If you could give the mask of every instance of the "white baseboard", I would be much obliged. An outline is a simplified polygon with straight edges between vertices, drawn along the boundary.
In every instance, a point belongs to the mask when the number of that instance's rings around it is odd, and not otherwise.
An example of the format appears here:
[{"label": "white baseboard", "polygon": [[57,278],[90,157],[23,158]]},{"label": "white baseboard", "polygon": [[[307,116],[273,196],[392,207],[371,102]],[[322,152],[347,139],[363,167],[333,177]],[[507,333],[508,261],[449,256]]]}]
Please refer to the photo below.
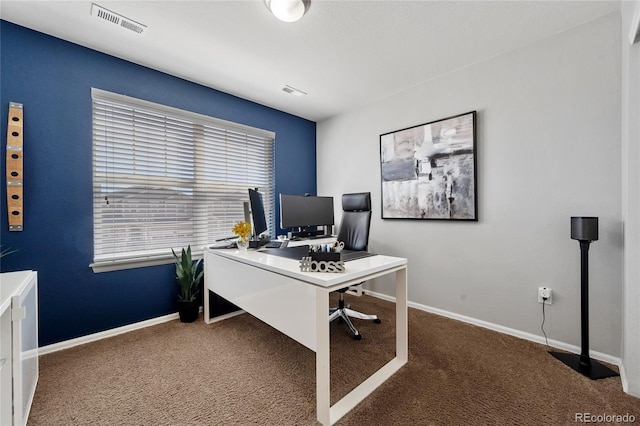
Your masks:
[{"label": "white baseboard", "polygon": [[[492,323],[466,316],[425,305],[409,301],[408,306],[427,312],[457,320],[516,337],[542,344],[546,344],[545,338],[541,336]],[[594,359],[618,366],[620,369],[621,363],[621,358],[595,351],[590,351],[590,356]],[[548,342],[549,346],[569,352],[578,354],[582,351],[579,347],[555,340],[549,338]],[[395,297],[389,296],[384,294],[366,290],[366,294],[382,299],[395,302]],[[625,383],[624,377],[622,382]],[[621,373],[622,378],[622,368]]]},{"label": "white baseboard", "polygon": [[[625,364],[621,362],[619,365],[619,369],[622,385],[623,390],[625,393],[632,394],[629,389],[629,385],[626,372],[624,365]],[[640,395],[633,395],[639,397],[640,397]]]},{"label": "white baseboard", "polygon": [[[62,350],[139,329],[174,320],[180,317],[175,313],[144,321],[65,341],[38,348],[38,354],[43,355]],[[544,337],[503,326],[455,313],[409,301],[407,306],[431,313],[478,326],[512,336],[542,344],[546,343]],[[621,358],[595,351],[590,351],[590,356],[595,359],[615,365],[619,367],[624,390],[627,383],[622,366]],[[549,346],[574,353],[580,353],[580,347],[555,340],[548,339]],[[366,294],[385,300],[395,302],[395,297],[372,291],[366,289]],[[244,311],[224,315],[214,320],[220,320],[243,313]]]},{"label": "white baseboard", "polygon": [[[100,332],[60,342],[38,348],[38,355],[42,355],[70,348],[95,341],[125,333],[132,331],[171,321],[179,318],[179,314],[175,313],[159,317]],[[210,323],[212,323],[244,313],[246,312],[241,310],[213,318]],[[200,307],[199,312],[203,313],[203,307]]]},{"label": "white baseboard", "polygon": [[140,329],[174,320],[179,318],[178,313],[175,313],[139,322],[116,328],[64,341],[38,348],[38,355],[43,355],[70,348],[95,341],[125,333],[135,330]]}]

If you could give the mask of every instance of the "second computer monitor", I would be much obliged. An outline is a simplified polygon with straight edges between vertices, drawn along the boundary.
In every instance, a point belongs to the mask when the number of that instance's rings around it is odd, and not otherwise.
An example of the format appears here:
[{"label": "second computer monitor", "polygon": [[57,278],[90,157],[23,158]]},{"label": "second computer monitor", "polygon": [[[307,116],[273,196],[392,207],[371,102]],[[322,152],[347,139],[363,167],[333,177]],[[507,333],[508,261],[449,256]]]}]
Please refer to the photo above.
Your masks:
[{"label": "second computer monitor", "polygon": [[280,194],[280,227],[283,229],[294,228],[305,229],[310,227],[325,226],[332,226],[334,223],[334,218],[333,197],[292,195]]},{"label": "second computer monitor", "polygon": [[267,231],[268,227],[265,214],[263,201],[262,194],[256,190],[252,189],[248,189],[251,213],[251,216],[253,224],[253,233],[256,238],[261,234]]}]

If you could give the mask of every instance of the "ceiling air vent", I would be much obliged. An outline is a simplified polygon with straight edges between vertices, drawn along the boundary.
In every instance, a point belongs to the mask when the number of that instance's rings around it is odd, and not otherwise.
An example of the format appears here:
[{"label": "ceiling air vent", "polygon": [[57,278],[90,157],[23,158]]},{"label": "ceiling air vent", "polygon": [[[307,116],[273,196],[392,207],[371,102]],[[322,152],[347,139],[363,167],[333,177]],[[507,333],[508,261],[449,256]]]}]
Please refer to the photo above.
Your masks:
[{"label": "ceiling air vent", "polygon": [[109,10],[102,7],[92,2],[91,15],[98,18],[139,34],[142,34],[146,30],[146,26]]},{"label": "ceiling air vent", "polygon": [[291,94],[295,96],[303,96],[307,94],[307,93],[288,85],[284,85],[286,86],[281,89],[285,92]]}]

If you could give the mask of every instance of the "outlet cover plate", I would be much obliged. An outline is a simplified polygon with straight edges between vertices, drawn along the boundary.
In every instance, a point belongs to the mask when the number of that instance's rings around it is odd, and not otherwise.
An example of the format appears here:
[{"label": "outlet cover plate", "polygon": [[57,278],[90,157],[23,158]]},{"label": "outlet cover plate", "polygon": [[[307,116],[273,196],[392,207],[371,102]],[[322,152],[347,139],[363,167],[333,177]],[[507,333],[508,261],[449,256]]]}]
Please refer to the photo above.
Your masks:
[{"label": "outlet cover plate", "polygon": [[[538,303],[543,303],[548,305],[552,305],[552,297],[553,293],[551,289],[546,287],[539,287],[538,290]],[[547,299],[545,300],[543,299],[546,295]]]}]

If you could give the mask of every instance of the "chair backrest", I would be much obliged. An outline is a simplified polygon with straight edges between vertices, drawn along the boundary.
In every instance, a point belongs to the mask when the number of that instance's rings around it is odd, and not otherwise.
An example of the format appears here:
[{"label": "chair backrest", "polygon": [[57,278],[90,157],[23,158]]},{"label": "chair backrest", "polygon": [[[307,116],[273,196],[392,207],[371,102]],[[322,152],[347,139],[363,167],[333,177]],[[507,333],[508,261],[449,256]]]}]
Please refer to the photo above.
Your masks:
[{"label": "chair backrest", "polygon": [[338,240],[345,243],[345,249],[353,250],[366,251],[368,247],[369,234],[371,217],[371,197],[369,192],[357,193],[343,194],[342,199],[342,203],[343,213],[338,236]]}]

